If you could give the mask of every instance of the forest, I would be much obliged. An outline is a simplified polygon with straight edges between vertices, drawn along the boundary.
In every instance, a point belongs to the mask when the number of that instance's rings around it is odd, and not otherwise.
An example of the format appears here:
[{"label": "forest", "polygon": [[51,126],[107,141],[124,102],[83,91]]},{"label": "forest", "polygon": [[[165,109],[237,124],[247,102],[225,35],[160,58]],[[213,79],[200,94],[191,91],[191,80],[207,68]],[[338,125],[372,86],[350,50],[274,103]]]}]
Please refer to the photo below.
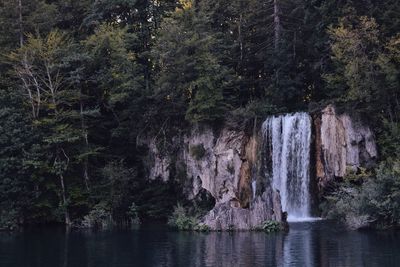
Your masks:
[{"label": "forest", "polygon": [[362,170],[333,185],[320,204],[321,215],[351,224],[354,217],[372,221],[377,228],[400,227],[400,1],[394,0],[99,0],[0,0],[0,229],[15,229],[23,225],[60,224],[80,226],[93,222],[121,225],[149,221],[166,222],[172,216],[185,212],[183,206],[190,206],[183,195],[184,175],[173,171],[168,182],[147,179],[145,162],[146,148],[142,141],[153,135],[162,150],[174,150],[169,137],[185,133],[193,125],[207,125],[217,129],[221,124],[241,129],[252,128],[256,121],[271,115],[301,111],[312,112],[333,103],[341,112],[356,114],[371,126],[378,142],[379,160],[372,168]]}]

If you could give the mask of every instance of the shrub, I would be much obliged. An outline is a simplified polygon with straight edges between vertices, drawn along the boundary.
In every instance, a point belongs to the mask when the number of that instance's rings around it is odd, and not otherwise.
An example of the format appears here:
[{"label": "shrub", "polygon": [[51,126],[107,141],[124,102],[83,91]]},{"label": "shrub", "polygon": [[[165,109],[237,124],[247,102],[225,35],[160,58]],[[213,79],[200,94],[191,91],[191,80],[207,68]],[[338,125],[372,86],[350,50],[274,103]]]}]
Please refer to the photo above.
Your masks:
[{"label": "shrub", "polygon": [[208,225],[204,224],[197,224],[194,228],[195,231],[202,232],[206,232],[210,231],[210,227]]},{"label": "shrub", "polygon": [[253,123],[255,118],[262,120],[266,117],[275,114],[282,112],[284,110],[278,108],[274,105],[265,100],[253,100],[248,103],[245,107],[238,108],[234,110],[229,113],[226,119],[226,126],[231,129],[241,130],[245,130],[247,125],[250,123]]},{"label": "shrub", "polygon": [[345,180],[353,182],[361,182],[364,180],[369,178],[372,174],[365,168],[360,167],[355,170],[349,167],[346,168],[346,173]]},{"label": "shrub", "polygon": [[394,161],[387,161],[381,164],[377,171],[376,178],[368,180],[363,186],[363,190],[366,200],[367,200],[366,207],[368,211],[378,223],[378,227],[382,227],[384,228],[392,226],[400,226],[400,160],[398,159]]},{"label": "shrub", "polygon": [[192,145],[190,148],[190,154],[194,159],[198,160],[202,159],[205,155],[206,151],[202,143],[197,145]]},{"label": "shrub", "polygon": [[87,228],[105,229],[111,227],[113,224],[112,216],[110,211],[106,204],[102,202],[96,205],[95,205],[93,209],[89,212],[89,214],[85,216],[82,222],[82,227]]},{"label": "shrub", "polygon": [[176,228],[180,230],[187,231],[191,230],[204,229],[202,228],[204,227],[199,225],[197,217],[189,215],[186,209],[180,204],[178,204],[174,209],[173,214],[169,217],[168,221],[168,225],[169,225]]},{"label": "shrub", "polygon": [[271,233],[278,232],[283,230],[283,228],[280,222],[275,221],[271,220],[267,220],[269,221],[265,221],[262,225],[262,230],[266,232],[267,233]]},{"label": "shrub", "polygon": [[327,218],[336,220],[341,222],[345,224],[348,228],[353,229],[358,229],[367,227],[372,221],[369,215],[365,211],[365,199],[363,195],[361,187],[351,183],[347,182],[338,187],[336,191],[329,196],[326,197],[326,203],[321,206],[323,210],[324,214]]},{"label": "shrub", "polygon": [[386,120],[383,121],[383,126],[381,130],[381,132],[378,136],[378,144],[380,149],[381,155],[381,157],[385,159],[394,158],[399,158],[400,156],[400,123],[389,122]]},{"label": "shrub", "polygon": [[358,229],[373,226],[377,228],[385,228],[400,225],[400,161],[398,160],[393,162],[387,161],[381,164],[377,171],[376,175],[365,178],[361,184],[356,184],[348,181],[339,185],[335,192],[326,197],[325,201],[321,206],[323,211],[323,215],[331,219],[339,220],[352,229]]}]

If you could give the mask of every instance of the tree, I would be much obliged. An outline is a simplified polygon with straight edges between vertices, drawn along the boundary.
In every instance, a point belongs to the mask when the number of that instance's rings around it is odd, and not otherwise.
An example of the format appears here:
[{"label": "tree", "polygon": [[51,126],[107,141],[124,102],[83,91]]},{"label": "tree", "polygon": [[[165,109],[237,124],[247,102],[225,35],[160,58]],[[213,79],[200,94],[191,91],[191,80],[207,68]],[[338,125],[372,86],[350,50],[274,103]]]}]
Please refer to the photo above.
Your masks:
[{"label": "tree", "polygon": [[159,34],[158,42],[153,50],[158,63],[159,72],[156,83],[158,88],[156,92],[159,98],[169,105],[172,109],[179,114],[186,114],[186,118],[192,122],[211,122],[223,118],[228,105],[224,93],[229,90],[234,90],[232,83],[232,70],[221,64],[217,55],[219,51],[220,40],[215,36],[211,30],[207,15],[201,11],[196,11],[196,5],[190,1],[182,1],[182,7],[177,9],[170,17],[165,19],[161,27]]},{"label": "tree", "polygon": [[26,164],[27,154],[34,142],[36,142],[38,136],[36,131],[31,127],[29,119],[25,115],[25,111],[20,98],[13,92],[11,88],[3,87],[0,90],[0,101],[1,105],[0,112],[0,211],[0,228],[15,228],[27,218],[27,211],[35,198],[33,183],[30,170]]},{"label": "tree", "polygon": [[338,101],[357,109],[357,110],[366,114],[373,112],[378,113],[383,109],[385,112],[384,116],[389,118],[393,121],[398,115],[398,95],[397,91],[399,79],[398,76],[398,54],[399,48],[398,37],[394,37],[386,44],[381,36],[378,25],[375,20],[367,17],[360,17],[355,21],[344,18],[338,27],[331,28],[329,32],[332,40],[332,58],[335,65],[334,72],[325,76],[329,87],[333,90]]},{"label": "tree", "polygon": [[79,116],[77,112],[72,109],[77,100],[75,92],[69,88],[65,80],[67,75],[63,67],[64,59],[64,55],[69,52],[70,42],[66,36],[60,32],[54,31],[48,34],[45,38],[28,35],[25,45],[20,48],[10,55],[10,59],[13,63],[16,75],[20,80],[22,84],[23,93],[26,97],[26,101],[30,104],[33,122],[40,129],[44,132],[42,143],[48,156],[42,158],[46,161],[42,166],[51,166],[49,170],[51,175],[58,177],[60,185],[60,206],[64,211],[66,225],[71,223],[68,207],[68,200],[65,174],[68,173],[74,151],[73,146],[80,141],[82,136],[81,129],[76,127]]}]

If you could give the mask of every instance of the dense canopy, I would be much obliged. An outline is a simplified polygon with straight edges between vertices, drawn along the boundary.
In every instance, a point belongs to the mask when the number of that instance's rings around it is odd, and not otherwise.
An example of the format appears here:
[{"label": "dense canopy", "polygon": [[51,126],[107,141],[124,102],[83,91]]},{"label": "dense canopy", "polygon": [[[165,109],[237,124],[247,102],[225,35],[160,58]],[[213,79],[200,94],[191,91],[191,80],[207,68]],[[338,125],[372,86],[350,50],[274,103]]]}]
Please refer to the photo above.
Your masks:
[{"label": "dense canopy", "polygon": [[[371,124],[379,142],[381,165],[375,170],[370,170],[370,181],[361,185],[359,181],[345,186],[356,187],[362,194],[374,187],[374,181],[378,179],[380,193],[365,208],[387,224],[400,224],[398,197],[400,185],[400,2],[395,0],[179,0],[2,0],[0,7],[0,228],[33,223],[60,223],[73,224],[83,220],[88,215],[110,218],[121,225],[139,218],[163,220],[172,213],[173,206],[183,201],[181,178],[178,174],[167,182],[147,180],[143,160],[145,152],[140,140],[153,135],[165,149],[170,149],[165,137],[186,131],[192,124],[205,124],[217,127],[223,123],[246,128],[259,118],[278,113],[300,111],[313,111],[331,103],[343,110],[355,112]],[[338,206],[333,194],[326,205]]]}]

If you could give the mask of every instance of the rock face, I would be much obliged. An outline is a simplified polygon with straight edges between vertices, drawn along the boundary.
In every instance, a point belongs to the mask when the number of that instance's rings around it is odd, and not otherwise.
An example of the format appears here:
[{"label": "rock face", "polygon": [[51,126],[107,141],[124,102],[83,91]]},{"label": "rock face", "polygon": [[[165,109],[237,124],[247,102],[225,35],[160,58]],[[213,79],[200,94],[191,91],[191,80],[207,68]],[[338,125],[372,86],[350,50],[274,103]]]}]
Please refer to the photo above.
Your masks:
[{"label": "rock face", "polygon": [[273,220],[281,222],[282,220],[282,210],[280,197],[278,192],[272,192],[272,200],[270,193],[264,192],[262,196],[258,196],[253,200],[250,208],[241,208],[238,202],[234,201],[219,203],[217,203],[213,210],[208,213],[203,220],[203,223],[210,227],[213,230],[250,230],[260,226],[267,220]]},{"label": "rock face", "polygon": [[[275,159],[275,165],[272,159],[271,143],[266,140],[260,128],[254,128],[251,134],[240,131],[236,131],[223,128],[217,133],[209,127],[192,127],[189,134],[173,137],[170,143],[174,144],[175,150],[160,152],[153,139],[146,141],[149,151],[147,162],[149,179],[161,179],[166,182],[172,177],[181,177],[179,181],[183,185],[187,199],[195,199],[206,191],[215,199],[215,207],[202,219],[202,223],[208,226],[213,230],[248,230],[258,227],[267,220],[285,221],[287,216],[282,211],[282,203],[297,194],[296,189],[289,194],[285,192],[279,192],[272,178],[279,175],[271,175],[277,171],[273,167],[279,163]],[[349,169],[356,170],[361,167],[368,166],[378,156],[373,134],[368,127],[346,114],[338,115],[333,106],[328,106],[306,124],[294,123],[276,127],[276,132],[282,132],[280,136],[287,136],[277,138],[273,144],[277,147],[284,147],[278,142],[286,143],[285,155],[290,158],[288,168],[281,168],[280,173],[288,173],[290,177],[308,183],[310,188],[318,187],[320,196],[330,183],[338,178],[344,177]],[[301,150],[297,142],[293,142],[294,138],[301,139],[299,128],[307,128],[308,137],[301,142],[307,149]],[[307,162],[302,167],[304,176],[299,174],[298,161]],[[311,153],[310,158],[315,160],[300,161],[305,153]],[[287,115],[286,119],[292,122],[291,117],[298,119],[300,115],[294,116]],[[301,204],[290,213],[295,213],[305,205]],[[292,188],[294,183],[286,182],[285,186]],[[314,151],[309,149],[311,142],[315,145]],[[310,198],[317,199],[315,191]],[[311,141],[311,132],[315,134]],[[312,208],[310,203],[310,217]],[[281,130],[285,127],[286,131]],[[283,134],[287,132],[292,134]]]},{"label": "rock face", "polygon": [[377,156],[377,150],[373,134],[370,128],[360,122],[353,119],[347,114],[338,115],[331,104],[322,110],[321,118],[315,118],[314,122],[316,137],[315,143],[316,147],[316,175],[319,182],[318,186],[322,191],[333,179],[344,177],[349,169],[355,171],[362,166],[368,166]]},{"label": "rock face", "polygon": [[170,163],[170,158],[164,156],[159,152],[155,142],[153,141],[155,140],[149,140],[146,142],[150,153],[149,154],[150,159],[149,160],[152,164],[152,166],[148,169],[150,170],[149,175],[149,179],[154,180],[161,177],[164,182],[168,181],[169,175],[170,175],[169,166],[171,162]]},{"label": "rock face", "polygon": [[248,136],[243,132],[233,131],[223,128],[220,133],[216,134],[209,128],[202,128],[197,127],[192,129],[190,134],[182,138],[179,151],[174,162],[170,156],[161,156],[154,144],[148,144],[150,155],[151,167],[149,173],[149,179],[160,178],[165,181],[169,179],[171,164],[184,166],[186,175],[191,184],[187,186],[186,194],[189,199],[193,199],[203,189],[207,190],[214,198],[216,202],[215,207],[204,217],[203,222],[213,230],[248,230],[259,226],[267,220],[282,221],[282,211],[279,194],[266,186],[256,195],[251,186],[252,180],[263,179],[257,166],[259,144],[257,135]]},{"label": "rock face", "polygon": [[214,136],[212,130],[208,128],[201,130],[197,129],[193,129],[190,136],[186,136],[184,142],[187,148],[183,152],[183,161],[186,166],[187,175],[195,181],[194,185],[192,195],[195,196],[202,187],[210,192],[215,199],[217,203],[226,202],[236,198],[236,191],[239,180],[239,175],[242,161],[240,157],[240,151],[244,135],[243,133],[230,131],[223,129],[219,136]]}]

